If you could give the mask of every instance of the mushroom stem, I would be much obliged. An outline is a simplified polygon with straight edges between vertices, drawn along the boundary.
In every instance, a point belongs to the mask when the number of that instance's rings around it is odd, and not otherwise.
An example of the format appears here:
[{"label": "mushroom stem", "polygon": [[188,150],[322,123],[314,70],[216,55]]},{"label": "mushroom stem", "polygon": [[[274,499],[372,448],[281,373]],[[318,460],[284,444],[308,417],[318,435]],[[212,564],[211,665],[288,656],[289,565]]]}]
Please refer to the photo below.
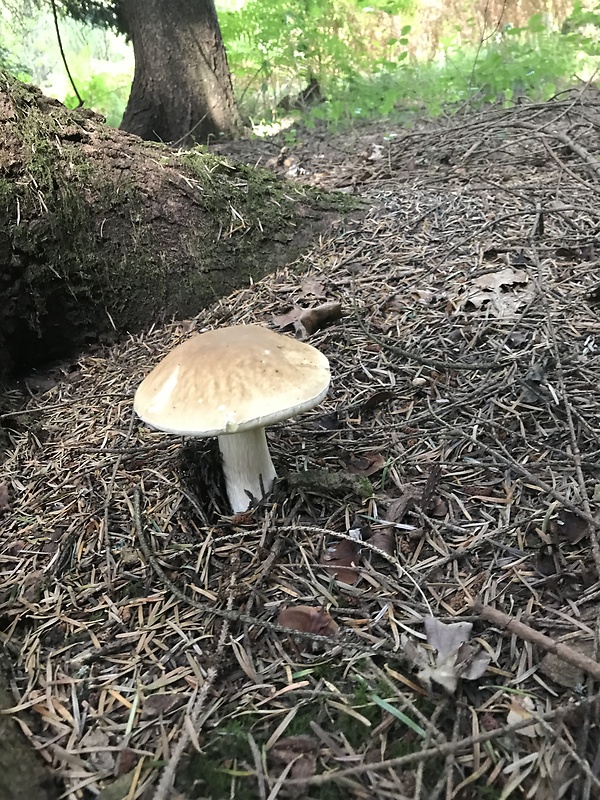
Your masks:
[{"label": "mushroom stem", "polygon": [[258,501],[263,495],[271,490],[276,474],[269,452],[264,427],[259,427],[236,433],[219,435],[218,439],[228,496],[233,512],[238,513],[246,511],[250,503],[248,492]]}]

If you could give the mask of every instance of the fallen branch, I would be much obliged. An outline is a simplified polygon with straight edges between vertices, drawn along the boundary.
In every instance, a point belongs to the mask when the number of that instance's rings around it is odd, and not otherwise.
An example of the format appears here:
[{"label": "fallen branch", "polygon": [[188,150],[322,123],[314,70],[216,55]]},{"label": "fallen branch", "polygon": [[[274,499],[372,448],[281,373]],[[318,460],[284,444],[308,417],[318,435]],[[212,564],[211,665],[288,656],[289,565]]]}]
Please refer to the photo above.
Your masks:
[{"label": "fallen branch", "polygon": [[600,680],[600,663],[578,651],[564,644],[559,642],[510,616],[476,599],[471,604],[474,611],[478,613],[484,618],[498,627],[555,655],[562,660],[576,667],[596,680]]}]

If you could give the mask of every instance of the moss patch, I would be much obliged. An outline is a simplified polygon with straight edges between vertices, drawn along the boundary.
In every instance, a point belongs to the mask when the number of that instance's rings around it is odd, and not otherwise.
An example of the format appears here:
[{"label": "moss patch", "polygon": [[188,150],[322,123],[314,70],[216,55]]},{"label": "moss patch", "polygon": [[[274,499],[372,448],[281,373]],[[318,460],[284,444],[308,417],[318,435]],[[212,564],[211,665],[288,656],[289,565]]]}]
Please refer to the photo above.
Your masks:
[{"label": "moss patch", "polygon": [[276,266],[289,262],[336,218],[356,205],[350,198],[287,184],[266,171],[235,164],[197,149],[182,154],[106,127],[97,117],[70,110],[0,72],[0,255],[7,266],[0,285],[0,301],[4,311],[0,327],[0,377],[11,365],[17,369],[71,352],[97,337],[138,330],[166,319],[193,315],[220,296],[261,277]]}]

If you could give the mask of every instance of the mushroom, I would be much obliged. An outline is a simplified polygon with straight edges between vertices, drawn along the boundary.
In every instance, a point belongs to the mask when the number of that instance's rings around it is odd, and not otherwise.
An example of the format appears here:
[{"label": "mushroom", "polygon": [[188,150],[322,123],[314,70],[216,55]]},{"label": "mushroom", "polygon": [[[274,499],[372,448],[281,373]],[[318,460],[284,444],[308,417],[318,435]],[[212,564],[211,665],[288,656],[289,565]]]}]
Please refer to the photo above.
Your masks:
[{"label": "mushroom", "polygon": [[135,394],[134,409],[142,420],[154,428],[170,433],[196,437],[218,436],[228,497],[233,511],[237,513],[247,510],[251,498],[259,499],[272,488],[276,473],[269,453],[264,427],[285,420],[312,408],[326,396],[330,380],[329,364],[326,356],[310,345],[284,335],[277,334],[259,325],[243,325],[223,328],[195,335],[173,349],[141,383]]}]

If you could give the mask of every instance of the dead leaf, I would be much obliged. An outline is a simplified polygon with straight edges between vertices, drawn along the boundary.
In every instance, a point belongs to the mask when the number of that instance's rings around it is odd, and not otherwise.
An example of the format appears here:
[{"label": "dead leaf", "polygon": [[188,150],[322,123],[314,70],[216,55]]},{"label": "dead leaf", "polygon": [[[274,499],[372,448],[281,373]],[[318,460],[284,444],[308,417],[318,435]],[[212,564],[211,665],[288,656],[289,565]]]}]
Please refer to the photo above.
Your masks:
[{"label": "dead leaf", "polygon": [[503,317],[513,314],[524,304],[530,301],[533,297],[533,290],[525,285],[530,281],[527,273],[523,270],[515,270],[508,267],[499,271],[483,275],[473,281],[470,287],[462,298],[460,305],[470,305],[477,309],[481,308],[484,304],[489,303],[496,316]]},{"label": "dead leaf", "polygon": [[434,465],[431,469],[427,478],[420,500],[420,505],[423,512],[427,513],[434,506],[434,495],[442,475],[442,468],[438,465]]},{"label": "dead leaf", "polygon": [[569,543],[573,544],[577,544],[589,534],[589,526],[586,521],[573,512],[566,509],[561,509],[558,516],[559,523],[556,527],[558,536],[566,538]]},{"label": "dead leaf", "polygon": [[389,390],[380,390],[371,395],[360,407],[362,412],[365,413],[394,398],[394,393]]},{"label": "dead leaf", "polygon": [[323,284],[315,278],[310,278],[310,277],[301,282],[299,297],[304,298],[312,295],[317,298],[322,298],[326,297],[325,289]]},{"label": "dead leaf", "polygon": [[510,262],[511,266],[533,266],[534,263],[530,256],[526,254],[522,249],[516,253],[510,255]]},{"label": "dead leaf", "polygon": [[561,571],[559,562],[555,550],[556,548],[551,545],[546,545],[541,547],[536,556],[534,561],[535,567],[540,574],[547,577],[558,574]]},{"label": "dead leaf", "polygon": [[379,471],[385,466],[386,458],[379,453],[365,453],[358,456],[351,454],[345,454],[344,459],[349,473],[362,475],[368,477]]},{"label": "dead leaf", "polygon": [[369,544],[374,546],[391,556],[395,555],[396,549],[396,538],[394,529],[389,526],[386,526],[381,528],[376,529],[368,540]]},{"label": "dead leaf", "polygon": [[413,485],[408,485],[403,488],[403,493],[400,498],[395,499],[389,506],[385,514],[385,520],[391,523],[400,524],[407,512],[413,508],[416,501],[420,498],[421,494]]},{"label": "dead leaf", "polygon": [[458,650],[456,661],[456,668],[461,678],[468,680],[476,680],[483,676],[489,666],[490,660],[489,654],[473,643],[464,643]]},{"label": "dead leaf", "polygon": [[337,581],[351,585],[356,583],[359,577],[357,566],[360,560],[361,548],[359,542],[355,540],[343,539],[332,543],[322,552],[320,562],[324,565],[326,569],[330,570]]},{"label": "dead leaf", "polygon": [[[297,735],[280,739],[268,752],[268,758],[276,768],[276,772],[280,774],[287,765],[292,764],[288,776],[294,780],[305,781],[315,774],[317,758],[319,751],[319,743],[315,738],[308,735]],[[305,794],[307,787],[301,783],[289,788],[293,791],[287,793],[295,797]]]},{"label": "dead leaf", "polygon": [[[531,712],[535,711],[535,705],[532,699],[526,695],[522,697],[513,697],[511,700],[507,717],[507,724],[513,724],[532,717]],[[537,737],[541,733],[540,726],[535,723],[516,730],[517,734],[533,738]]]},{"label": "dead leaf", "polygon": [[157,717],[165,714],[182,704],[183,700],[180,694],[156,693],[145,698],[143,703],[142,712],[142,718],[148,718]]},{"label": "dead leaf", "polygon": [[306,309],[299,306],[293,305],[286,313],[279,315],[272,315],[272,323],[280,330],[293,326],[297,322],[299,321],[302,314]]},{"label": "dead leaf", "polygon": [[529,280],[527,273],[523,270],[516,270],[508,267],[497,272],[485,274],[474,280],[473,285],[482,289],[489,289],[495,291],[499,290],[505,286],[510,286],[516,284],[526,284]]},{"label": "dead leaf", "polygon": [[272,320],[279,330],[293,327],[297,336],[302,339],[311,335],[329,323],[336,321],[342,317],[342,307],[340,302],[330,302],[311,308],[305,308],[295,305],[284,314],[272,316]]},{"label": "dead leaf", "polygon": [[[565,661],[552,653],[548,653],[541,659],[539,667],[540,672],[560,685],[575,690],[585,684],[585,675],[579,668]],[[575,637],[568,636],[568,645],[581,654],[590,658],[596,657],[594,640],[578,633]],[[552,633],[560,640],[560,632]]]},{"label": "dead leaf", "polygon": [[322,608],[306,606],[287,607],[280,612],[278,618],[278,622],[281,626],[292,628],[305,633],[310,633],[327,636],[332,636],[338,633],[339,627],[327,611]]},{"label": "dead leaf", "polygon": [[127,797],[128,797],[135,773],[129,772],[118,777],[111,783],[104,787],[96,797],[96,800],[122,800]]},{"label": "dead leaf", "polygon": [[337,412],[333,412],[329,414],[323,414],[316,418],[314,424],[319,428],[326,430],[340,430],[341,424]]},{"label": "dead leaf", "polygon": [[81,738],[79,743],[81,747],[87,748],[91,751],[88,757],[91,763],[95,769],[109,772],[113,772],[116,760],[114,754],[108,750],[110,743],[110,739],[106,732],[99,729],[91,729]]},{"label": "dead leaf", "polygon": [[140,760],[140,755],[130,748],[125,747],[119,751],[117,758],[115,769],[115,774],[117,777],[131,772]]},{"label": "dead leaf", "polygon": [[8,483],[2,482],[0,485],[0,513],[4,511],[10,510],[9,498],[9,494]]},{"label": "dead leaf", "polygon": [[445,500],[440,497],[435,497],[433,503],[433,507],[430,512],[430,516],[441,518],[445,517],[448,512],[448,506]]},{"label": "dead leaf", "polygon": [[455,692],[460,678],[467,680],[474,680],[482,676],[491,661],[491,657],[486,653],[478,651],[468,644],[472,630],[472,624],[468,622],[461,622],[446,624],[431,616],[427,616],[424,621],[428,644],[437,651],[434,661],[428,660],[425,664],[421,656],[417,662],[421,664],[417,677],[429,687],[433,681],[444,687],[451,694]]}]

